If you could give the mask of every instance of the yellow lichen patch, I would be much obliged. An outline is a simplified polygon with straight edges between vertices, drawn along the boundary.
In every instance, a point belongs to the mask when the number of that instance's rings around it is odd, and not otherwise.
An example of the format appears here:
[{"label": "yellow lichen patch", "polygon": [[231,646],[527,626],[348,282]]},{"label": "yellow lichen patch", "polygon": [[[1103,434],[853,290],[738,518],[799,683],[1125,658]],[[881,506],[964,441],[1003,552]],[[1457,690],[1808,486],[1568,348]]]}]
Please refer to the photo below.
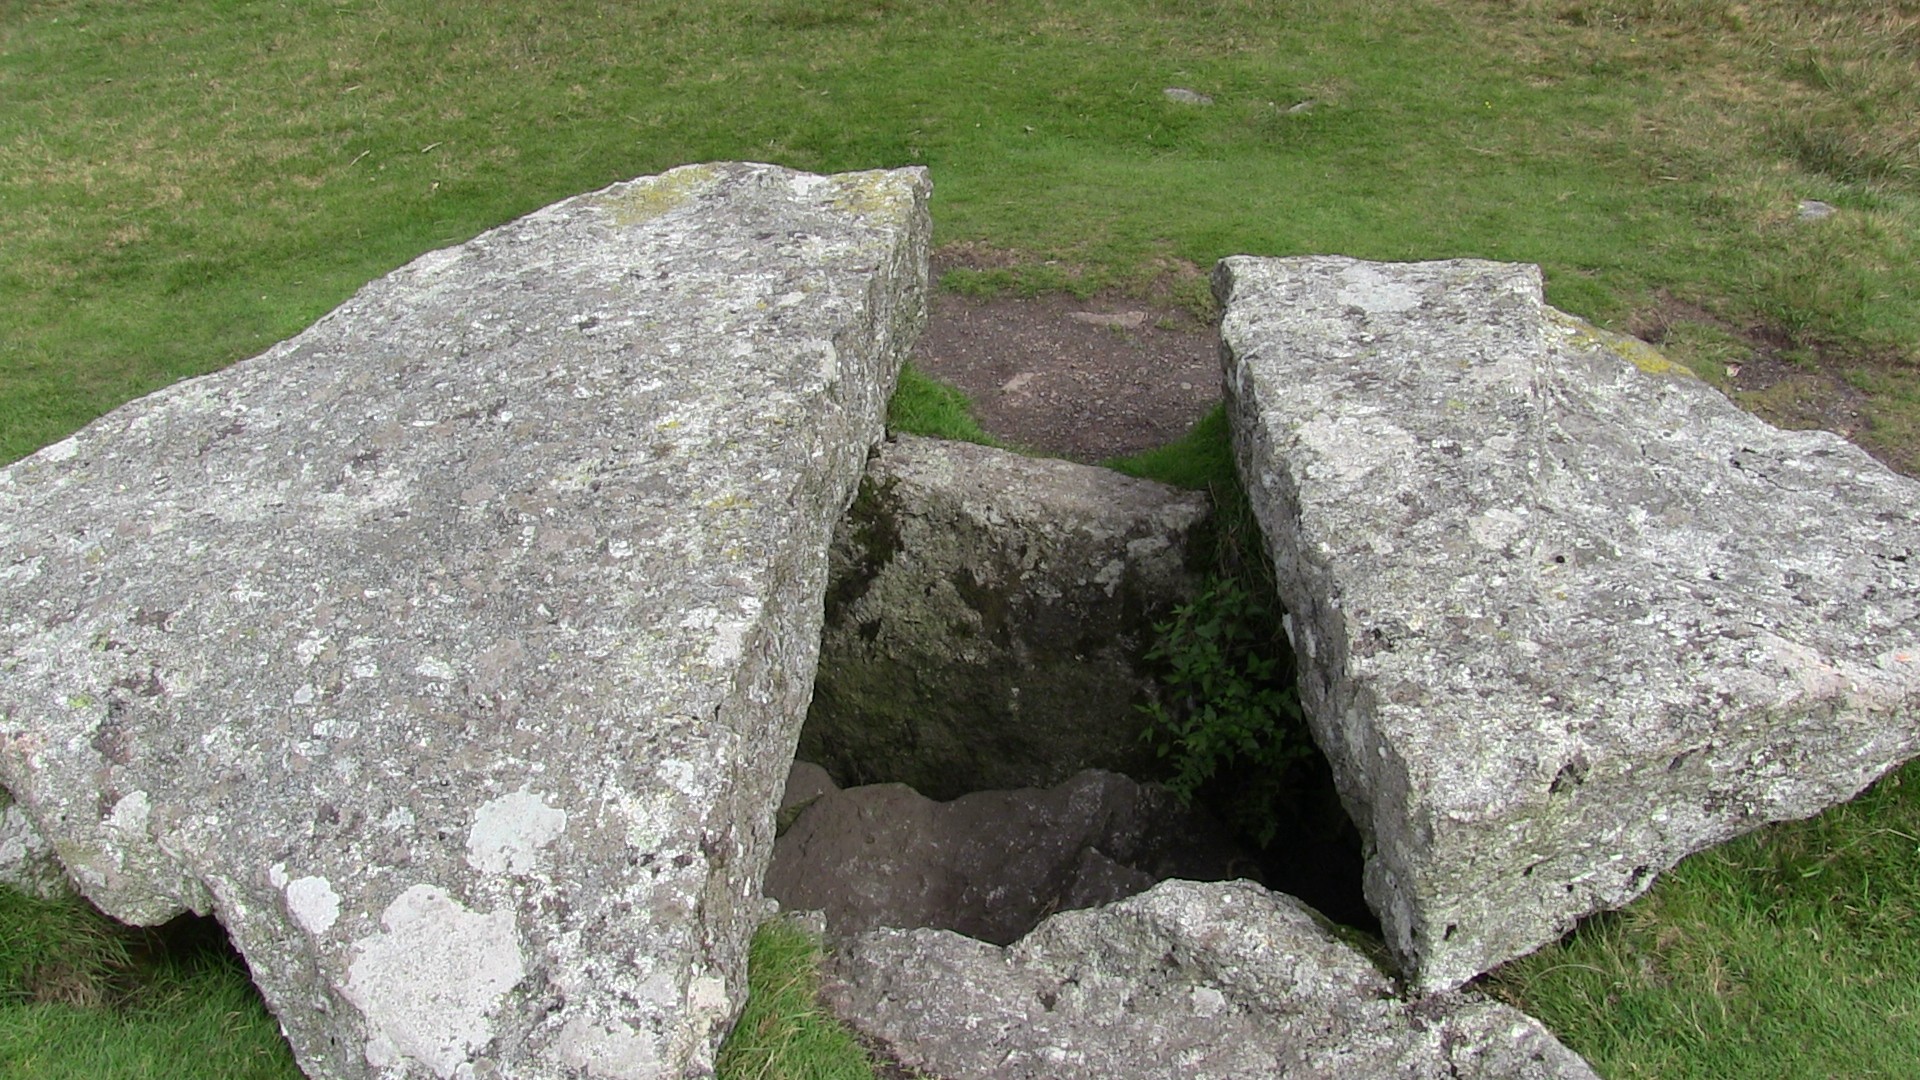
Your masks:
[{"label": "yellow lichen patch", "polygon": [[1668,359],[1653,346],[1636,338],[1603,329],[1577,317],[1549,308],[1552,319],[1581,346],[1606,349],[1627,360],[1643,371],[1650,374],[1692,379],[1699,378],[1692,370]]},{"label": "yellow lichen patch", "polygon": [[910,188],[892,171],[873,170],[861,172],[838,174],[829,177],[835,192],[832,199],[834,207],[860,216],[888,210],[902,204],[911,205]]},{"label": "yellow lichen patch", "polygon": [[617,225],[626,226],[641,224],[657,218],[686,202],[699,189],[710,183],[717,173],[711,165],[690,165],[674,169],[657,176],[638,178],[618,191],[596,200],[596,204],[611,210]]}]

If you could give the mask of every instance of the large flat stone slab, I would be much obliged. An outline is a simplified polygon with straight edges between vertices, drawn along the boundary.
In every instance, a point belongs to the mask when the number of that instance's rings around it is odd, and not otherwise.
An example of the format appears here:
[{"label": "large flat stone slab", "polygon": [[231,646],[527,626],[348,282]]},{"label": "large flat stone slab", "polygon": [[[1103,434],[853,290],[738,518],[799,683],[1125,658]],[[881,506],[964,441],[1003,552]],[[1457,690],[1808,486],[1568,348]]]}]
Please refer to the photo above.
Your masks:
[{"label": "large flat stone slab", "polygon": [[1640,343],[1604,333],[1544,305],[1537,268],[1479,262],[1384,265],[1335,258],[1227,259],[1216,272],[1238,464],[1273,554],[1299,660],[1302,699],[1351,813],[1370,843],[1365,888],[1393,949],[1420,987],[1448,987],[1559,936],[1583,914],[1624,904],[1681,857],[1772,821],[1807,815],[1849,797],[1920,747],[1920,487],[1830,433],[1777,431]]},{"label": "large flat stone slab", "polygon": [[1140,895],[1101,908],[1057,914],[1013,945],[1001,948],[941,930],[875,930],[836,944],[823,996],[839,1015],[915,1069],[956,1080],[1053,1080],[1064,1076],[1116,1080],[1240,1080],[1255,1077],[1348,1080],[1391,1077],[1409,1080],[1595,1080],[1590,1068],[1534,1020],[1507,1006],[1461,991],[1404,999],[1391,979],[1295,900],[1244,881],[1207,884],[1169,880]]},{"label": "large flat stone slab", "polygon": [[870,464],[859,497],[834,538],[820,678],[801,741],[801,754],[848,784],[902,782],[935,799],[952,799],[973,791],[1051,786],[1088,767],[1140,775],[1158,765],[1151,748],[1140,739],[1147,722],[1140,708],[1156,688],[1143,656],[1154,640],[1153,625],[1192,598],[1198,583],[1188,568],[1190,536],[1209,516],[1205,496],[1093,466],[1024,456],[980,445],[901,435],[883,444]]},{"label": "large flat stone slab", "polygon": [[927,180],[917,169],[818,177],[763,165],[692,166],[571,199],[394,271],[298,336],[254,359],[141,399],[0,474],[0,776],[90,899],[120,919],[153,924],[187,908],[220,916],[312,1077],[630,1078],[702,1074],[744,994],[744,948],[757,917],[778,800],[811,689],[830,534],[854,492],[896,375],[924,316]]}]

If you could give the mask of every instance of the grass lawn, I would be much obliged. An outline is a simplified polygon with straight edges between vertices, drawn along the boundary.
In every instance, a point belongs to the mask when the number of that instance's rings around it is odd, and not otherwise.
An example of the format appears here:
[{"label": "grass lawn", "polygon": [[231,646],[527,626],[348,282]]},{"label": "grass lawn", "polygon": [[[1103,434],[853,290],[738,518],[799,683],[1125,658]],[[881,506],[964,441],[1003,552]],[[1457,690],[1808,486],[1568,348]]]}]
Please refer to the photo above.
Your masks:
[{"label": "grass lawn", "polygon": [[[136,395],[264,350],[405,260],[574,193],[693,160],[748,158],[822,171],[922,163],[933,170],[936,242],[990,251],[1001,271],[955,278],[965,288],[1136,287],[1174,266],[1236,254],[1340,253],[1390,259],[1472,256],[1542,263],[1552,302],[1608,326],[1643,334],[1767,417],[1837,426],[1908,472],[1920,470],[1920,11],[1915,0],[665,0],[427,3],[418,0],[105,2],[14,0],[0,13],[0,463],[33,451]],[[1907,772],[1853,805],[1692,859],[1636,904],[1493,979],[1612,1076],[1872,1076],[1920,1072],[1920,958],[1911,929],[1920,895],[1920,775]],[[180,974],[195,991],[56,994],[0,965],[0,1075],[171,1076],[193,1062],[209,1077],[292,1074],[247,1047],[272,1024],[244,994],[229,1009],[219,963]],[[103,1016],[146,1018],[168,1000],[214,1020],[165,1019],[150,1029],[238,1047],[243,1064],[168,1042],[150,1066],[95,1064]],[[0,905],[0,954],[32,936]],[[1211,95],[1206,107],[1168,100],[1169,86]],[[1838,208],[1824,220],[1802,220],[1802,199]]]}]

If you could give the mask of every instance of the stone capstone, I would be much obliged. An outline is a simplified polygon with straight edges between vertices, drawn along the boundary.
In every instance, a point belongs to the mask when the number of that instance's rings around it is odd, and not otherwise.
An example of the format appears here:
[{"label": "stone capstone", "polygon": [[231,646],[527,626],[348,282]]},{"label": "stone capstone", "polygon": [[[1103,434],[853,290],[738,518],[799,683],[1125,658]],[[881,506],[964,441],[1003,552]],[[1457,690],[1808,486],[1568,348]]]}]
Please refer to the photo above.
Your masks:
[{"label": "stone capstone", "polygon": [[1102,908],[1054,915],[1029,935],[1005,949],[941,930],[875,930],[835,945],[822,996],[839,1017],[882,1044],[906,1066],[945,1078],[1043,1080],[1072,1076],[1128,1080],[1217,1080],[1277,1076],[1334,1080],[1367,1077],[1446,1080],[1596,1080],[1586,1064],[1525,1014],[1474,994],[1448,991],[1409,1001],[1398,996],[1393,981],[1293,899],[1244,881],[1204,884],[1169,880],[1140,895]]},{"label": "stone capstone", "polygon": [[1772,821],[1809,815],[1853,795],[1920,747],[1920,488],[1832,434],[1774,430],[1642,343],[1600,331],[1545,305],[1537,268],[1469,261],[1392,265],[1333,258],[1234,258],[1215,271],[1237,464],[1274,558],[1309,721],[1369,849],[1364,887],[1393,951],[1420,988],[1449,987],[1558,937],[1584,914],[1625,904],[1682,857]]},{"label": "stone capstone", "polygon": [[820,177],[757,164],[691,166],[570,199],[396,270],[265,355],[136,401],[0,474],[0,778],[90,900],[121,920],[152,925],[190,908],[222,920],[310,1077],[632,1078],[704,1075],[744,995],[745,945],[759,917],[777,802],[812,687],[831,532],[852,496],[925,307],[928,182],[919,169]]},{"label": "stone capstone", "polygon": [[946,929],[997,944],[1013,942],[1053,912],[1092,907],[1134,895],[1169,877],[1218,880],[1253,872],[1245,853],[1222,838],[1225,827],[1201,810],[1183,808],[1169,790],[1112,773],[1088,770],[1053,788],[976,792],[945,803],[933,801],[898,783],[813,793],[811,774],[796,771],[793,803],[805,798],[805,808],[777,840],[764,891],[788,910],[822,912],[827,931],[839,937],[878,927]]},{"label": "stone capstone", "polygon": [[987,447],[901,435],[876,452],[852,510],[835,535],[820,672],[799,753],[847,784],[900,781],[937,800],[980,790],[1048,786],[1086,767],[1139,773],[1155,760],[1140,737],[1146,722],[1139,708],[1155,685],[1141,658],[1153,639],[1153,623],[1193,596],[1196,581],[1187,568],[1188,539],[1209,513],[1205,497],[1095,467],[1021,456]]}]

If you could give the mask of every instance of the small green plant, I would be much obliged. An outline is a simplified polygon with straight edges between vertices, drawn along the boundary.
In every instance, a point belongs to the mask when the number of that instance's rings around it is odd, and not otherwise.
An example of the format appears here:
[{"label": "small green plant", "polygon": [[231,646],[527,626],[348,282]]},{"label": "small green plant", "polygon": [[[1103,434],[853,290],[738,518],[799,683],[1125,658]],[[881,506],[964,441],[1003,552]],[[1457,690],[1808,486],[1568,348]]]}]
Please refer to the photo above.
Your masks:
[{"label": "small green plant", "polygon": [[1279,629],[1272,600],[1256,598],[1237,577],[1212,577],[1192,602],[1177,609],[1172,620],[1156,627],[1159,637],[1147,657],[1164,665],[1163,698],[1142,706],[1152,721],[1143,736],[1172,767],[1167,786],[1187,800],[1212,781],[1231,777],[1233,796],[1226,806],[1235,826],[1264,846],[1271,844],[1281,821],[1277,802],[1289,789],[1293,766],[1313,753],[1293,685],[1290,651]]}]

